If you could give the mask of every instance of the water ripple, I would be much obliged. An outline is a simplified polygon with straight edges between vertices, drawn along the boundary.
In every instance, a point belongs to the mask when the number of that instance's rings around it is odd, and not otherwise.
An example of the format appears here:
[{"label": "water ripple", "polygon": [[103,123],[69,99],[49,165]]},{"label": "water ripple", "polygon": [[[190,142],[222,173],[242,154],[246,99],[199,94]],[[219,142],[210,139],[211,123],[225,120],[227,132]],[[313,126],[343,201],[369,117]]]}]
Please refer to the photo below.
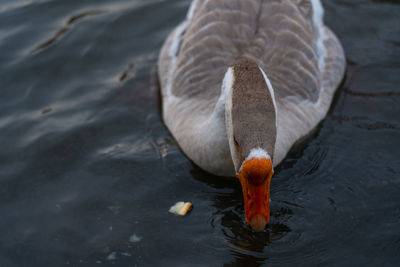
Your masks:
[{"label": "water ripple", "polygon": [[56,42],[69,31],[71,30],[71,26],[77,22],[89,16],[93,16],[102,14],[108,11],[109,10],[103,9],[99,9],[97,10],[91,10],[82,12],[72,16],[68,19],[65,26],[55,33],[52,37],[38,45],[30,51],[32,52],[30,53],[34,53],[47,48]]}]

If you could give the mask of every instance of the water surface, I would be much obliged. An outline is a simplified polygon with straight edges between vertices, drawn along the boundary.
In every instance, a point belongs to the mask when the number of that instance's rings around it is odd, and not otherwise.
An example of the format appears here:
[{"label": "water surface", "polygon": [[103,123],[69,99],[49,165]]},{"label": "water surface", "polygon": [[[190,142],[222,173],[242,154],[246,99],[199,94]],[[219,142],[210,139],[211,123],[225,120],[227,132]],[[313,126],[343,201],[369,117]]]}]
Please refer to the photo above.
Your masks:
[{"label": "water surface", "polygon": [[[1,0],[0,10],[0,266],[300,266],[398,266],[400,262],[400,38],[400,6],[398,1],[358,0],[338,0],[322,1],[326,9],[326,22],[337,34],[343,44],[348,60],[347,76],[326,119],[309,137],[292,149],[291,153],[279,167],[272,181],[271,223],[263,233],[254,232],[245,225],[240,184],[235,180],[218,179],[194,166],[182,153],[162,122],[159,111],[158,91],[154,68],[160,47],[168,34],[185,16],[190,1],[134,0]],[[180,200],[191,201],[195,207],[188,216],[181,218],[168,213],[169,206]]]}]

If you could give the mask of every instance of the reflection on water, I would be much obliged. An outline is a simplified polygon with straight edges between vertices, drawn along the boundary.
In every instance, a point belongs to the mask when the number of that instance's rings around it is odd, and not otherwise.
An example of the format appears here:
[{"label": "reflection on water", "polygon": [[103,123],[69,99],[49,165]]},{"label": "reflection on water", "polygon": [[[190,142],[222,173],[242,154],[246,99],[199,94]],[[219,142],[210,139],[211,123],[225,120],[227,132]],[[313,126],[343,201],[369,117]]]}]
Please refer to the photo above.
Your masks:
[{"label": "reflection on water", "polygon": [[[286,207],[292,203],[284,201],[275,201],[274,196],[274,192],[271,192],[271,214],[270,223],[263,232],[257,232],[251,229],[245,222],[244,210],[242,192],[240,184],[235,178],[228,178],[216,177],[201,170],[194,165],[190,174],[196,179],[206,183],[216,188],[231,188],[230,192],[222,194],[215,194],[212,199],[212,203],[216,210],[212,215],[210,223],[213,228],[220,229],[229,242],[240,250],[246,250],[250,251],[263,252],[265,246],[267,246],[271,243],[285,238],[291,231],[290,227],[285,224],[290,218],[293,213],[292,209]],[[293,240],[284,242],[294,242],[298,237],[292,236]]]},{"label": "reflection on water", "polygon": [[[155,66],[160,48],[167,35],[184,17],[190,1],[126,0],[46,1],[3,0],[0,6],[0,142],[0,266],[188,266],[324,266],[339,265],[396,266],[399,261],[400,233],[400,167],[398,158],[400,99],[399,83],[400,6],[394,1],[357,0],[351,1],[332,0],[323,2],[326,9],[326,21],[338,35],[344,46],[348,62],[347,77],[337,94],[327,117],[315,130],[297,144],[276,171],[271,183],[271,222],[263,232],[254,232],[246,225],[241,188],[237,179],[216,177],[202,171],[186,158],[162,122]],[[183,218],[168,213],[169,207],[178,201],[190,201],[195,207]]]}]

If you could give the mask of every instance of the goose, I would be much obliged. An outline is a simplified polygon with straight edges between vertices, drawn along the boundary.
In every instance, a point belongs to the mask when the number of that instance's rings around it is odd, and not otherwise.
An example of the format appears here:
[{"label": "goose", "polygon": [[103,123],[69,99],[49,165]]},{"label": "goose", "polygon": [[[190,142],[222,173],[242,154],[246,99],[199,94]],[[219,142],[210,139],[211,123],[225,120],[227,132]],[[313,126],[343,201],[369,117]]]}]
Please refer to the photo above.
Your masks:
[{"label": "goose", "polygon": [[194,0],[191,4],[186,19],[171,32],[161,48],[158,60],[158,74],[161,91],[163,120],[185,155],[202,169],[217,176],[237,177],[241,183],[243,194],[246,222],[253,230],[262,231],[268,223],[270,215],[270,184],[275,168],[284,158],[294,143],[314,129],[326,115],[336,89],[342,81],[345,71],[345,56],[338,38],[323,22],[323,8],[319,0]]}]

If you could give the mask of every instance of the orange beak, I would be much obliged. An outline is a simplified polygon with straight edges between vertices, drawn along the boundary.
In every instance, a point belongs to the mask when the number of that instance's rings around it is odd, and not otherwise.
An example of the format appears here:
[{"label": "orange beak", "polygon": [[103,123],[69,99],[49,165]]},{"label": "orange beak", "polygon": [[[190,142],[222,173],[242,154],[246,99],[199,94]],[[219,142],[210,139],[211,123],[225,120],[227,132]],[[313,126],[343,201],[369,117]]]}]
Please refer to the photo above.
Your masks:
[{"label": "orange beak", "polygon": [[256,231],[262,231],[269,221],[270,211],[269,207],[270,189],[270,184],[273,173],[271,160],[264,158],[261,159],[253,158],[243,163],[240,173],[237,176],[241,182],[244,200],[246,218],[246,222]]}]

